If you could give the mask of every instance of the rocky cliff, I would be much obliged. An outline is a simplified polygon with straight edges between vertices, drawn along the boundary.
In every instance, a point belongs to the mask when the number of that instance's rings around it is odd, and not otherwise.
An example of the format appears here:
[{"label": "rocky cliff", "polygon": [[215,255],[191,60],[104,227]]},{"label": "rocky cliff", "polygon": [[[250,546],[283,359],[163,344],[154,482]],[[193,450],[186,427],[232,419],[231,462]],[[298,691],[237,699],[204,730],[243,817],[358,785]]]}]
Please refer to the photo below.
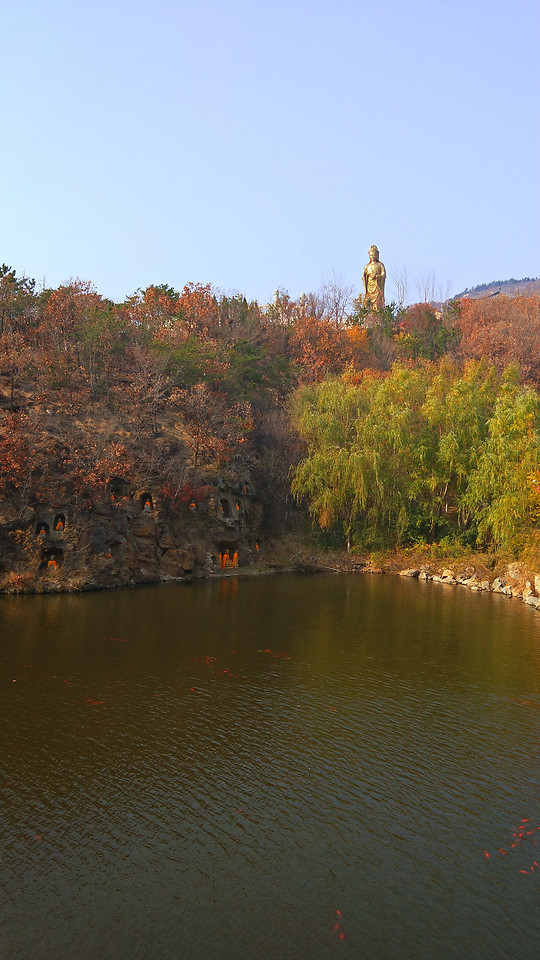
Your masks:
[{"label": "rocky cliff", "polygon": [[0,590],[5,592],[34,591],[39,592],[72,591],[169,580],[181,580],[254,565],[260,557],[262,506],[252,485],[240,477],[213,476],[192,496],[172,507],[160,499],[154,490],[137,486],[119,478],[109,481],[106,499],[87,510],[75,509],[64,503],[36,504],[26,509],[21,518],[11,518],[5,513],[0,519]]}]

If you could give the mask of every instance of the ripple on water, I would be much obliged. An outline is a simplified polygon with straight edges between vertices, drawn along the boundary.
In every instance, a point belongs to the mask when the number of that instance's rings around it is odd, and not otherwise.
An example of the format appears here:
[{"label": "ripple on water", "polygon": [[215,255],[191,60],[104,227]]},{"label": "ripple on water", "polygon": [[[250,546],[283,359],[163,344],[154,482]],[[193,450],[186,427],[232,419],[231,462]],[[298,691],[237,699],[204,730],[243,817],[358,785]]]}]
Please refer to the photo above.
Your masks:
[{"label": "ripple on water", "polygon": [[[501,618],[485,597],[421,589],[419,584],[347,578],[285,579],[238,584],[236,593],[218,595],[214,584],[185,589],[156,589],[69,599],[69,616],[62,620],[60,603],[9,604],[1,641],[5,675],[1,705],[4,735],[3,918],[0,936],[8,957],[69,959],[92,951],[93,957],[275,958],[332,958],[339,948],[375,960],[436,955],[441,958],[535,957],[540,949],[539,872],[528,872],[537,858],[538,772],[534,745],[538,736],[540,669],[535,622],[527,610]],[[516,830],[523,817],[530,821],[530,832]]]}]

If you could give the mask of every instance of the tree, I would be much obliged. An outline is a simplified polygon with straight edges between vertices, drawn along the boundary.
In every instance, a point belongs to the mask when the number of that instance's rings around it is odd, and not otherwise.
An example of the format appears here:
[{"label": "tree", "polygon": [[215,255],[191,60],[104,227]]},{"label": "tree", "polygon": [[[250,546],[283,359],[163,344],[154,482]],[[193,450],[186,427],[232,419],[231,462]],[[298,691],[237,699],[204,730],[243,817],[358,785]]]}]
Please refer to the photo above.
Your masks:
[{"label": "tree", "polygon": [[[366,541],[382,536],[397,543],[417,538],[435,538],[442,529],[465,529],[475,513],[484,531],[492,531],[499,543],[504,517],[494,515],[496,495],[488,495],[490,469],[500,477],[509,476],[505,483],[510,491],[519,457],[523,462],[518,487],[522,495],[537,460],[529,422],[524,413],[512,412],[514,427],[510,431],[506,450],[499,449],[507,424],[497,432],[500,463],[493,467],[495,427],[502,415],[503,406],[495,417],[502,384],[494,369],[483,363],[471,363],[463,370],[446,358],[439,363],[416,366],[395,364],[388,376],[365,371],[359,383],[352,383],[348,377],[329,381],[300,390],[294,404],[294,421],[309,450],[293,475],[293,491],[297,497],[308,497],[311,512],[323,528],[339,523],[343,528],[349,548],[354,530]],[[516,434],[516,423],[528,424],[527,443]],[[509,390],[514,374],[508,371],[505,390]]]},{"label": "tree", "polygon": [[309,510],[323,529],[327,529],[337,522],[343,526],[348,552],[351,548],[353,526],[357,517],[365,510],[368,494],[363,457],[357,450],[357,422],[365,405],[365,398],[358,389],[339,380],[333,380],[314,386],[305,388],[297,395],[293,411],[293,418],[301,436],[308,443],[308,453],[295,470],[292,481],[292,491],[297,499],[309,498]]},{"label": "tree", "polygon": [[471,519],[471,514],[466,501],[469,477],[476,464],[488,432],[488,422],[492,416],[500,386],[500,378],[493,367],[482,361],[468,361],[463,370],[454,362],[447,358],[440,362],[428,387],[422,412],[430,431],[436,438],[436,453],[428,483],[433,494],[432,511],[432,521],[433,527],[443,513],[447,515],[453,504],[457,509],[459,526],[467,527]]},{"label": "tree", "polygon": [[485,358],[502,370],[511,363],[518,363],[524,382],[540,387],[540,351],[535,348],[540,339],[540,295],[508,297],[502,295],[475,300],[465,298],[459,301],[458,316],[457,320],[461,334],[460,352],[462,357]]},{"label": "tree", "polygon": [[337,325],[346,323],[353,304],[354,292],[354,286],[345,284],[342,277],[338,276],[333,269],[330,274],[324,278],[320,297],[323,305],[325,317]]},{"label": "tree", "polygon": [[453,325],[451,316],[445,319],[441,313],[427,303],[413,305],[400,313],[399,320],[399,326],[398,345],[400,354],[415,359],[423,359],[434,360],[450,352],[456,345],[459,339],[458,329]]},{"label": "tree", "polygon": [[0,338],[6,332],[18,330],[21,321],[28,316],[29,308],[34,303],[35,281],[26,277],[17,277],[16,271],[4,263],[0,267]]},{"label": "tree", "polygon": [[409,285],[409,281],[407,269],[405,265],[403,265],[400,270],[395,268],[392,272],[392,279],[394,283],[396,291],[396,301],[399,310],[403,310],[407,299]]},{"label": "tree", "polygon": [[521,389],[514,378],[508,378],[496,403],[494,413],[488,423],[488,437],[480,452],[476,466],[471,474],[465,499],[476,516],[480,536],[487,540],[490,536],[499,546],[516,551],[521,545],[523,532],[537,520],[535,497],[531,481],[540,468],[540,396],[530,388]]}]

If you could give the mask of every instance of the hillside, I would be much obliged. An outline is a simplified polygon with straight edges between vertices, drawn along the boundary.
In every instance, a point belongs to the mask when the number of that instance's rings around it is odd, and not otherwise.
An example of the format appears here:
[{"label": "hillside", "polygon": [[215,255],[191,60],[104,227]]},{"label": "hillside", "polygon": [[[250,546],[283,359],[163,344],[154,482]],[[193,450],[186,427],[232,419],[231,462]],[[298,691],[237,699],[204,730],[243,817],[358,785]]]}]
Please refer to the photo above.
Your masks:
[{"label": "hillside", "polygon": [[[337,316],[333,303],[314,293],[295,301],[283,292],[266,308],[239,295],[228,297],[208,286],[188,283],[180,293],[167,285],[151,286],[116,304],[103,298],[90,284],[80,281],[38,292],[33,281],[0,267],[0,592],[76,590],[216,574],[237,566],[246,569],[264,562],[269,542],[310,535],[308,508],[323,530],[319,548],[344,544],[344,515],[351,547],[370,550],[370,544],[434,543],[443,538],[472,544],[484,529],[486,542],[501,542],[482,518],[485,505],[501,492],[462,497],[463,479],[479,467],[494,411],[513,396],[507,414],[526,426],[525,436],[512,426],[508,456],[526,469],[518,495],[519,533],[537,511],[536,450],[540,450],[540,427],[536,425],[540,358],[533,347],[540,338],[540,295],[465,297],[436,310],[424,303],[399,311],[393,305],[374,315],[357,300],[353,314]],[[301,397],[331,404],[328,463],[318,475],[315,494],[290,486],[311,442],[299,415]],[[349,402],[365,416],[363,451],[378,451],[375,478],[345,490],[338,511],[332,509],[330,494],[340,496],[340,482],[361,459],[355,446],[352,460],[339,438],[340,422]],[[398,424],[405,424],[402,447],[411,459],[406,466],[397,460]],[[347,426],[358,439],[360,416],[356,411]],[[474,450],[460,452],[460,442],[476,437]],[[433,423],[444,447],[431,449]],[[389,423],[394,430],[387,450],[383,442]],[[429,476],[422,471],[431,457],[433,469]],[[420,430],[416,453],[413,427]],[[503,370],[513,364],[510,381]],[[513,450],[520,435],[523,449]],[[383,499],[372,500],[375,487]]]},{"label": "hillside", "polygon": [[468,288],[454,295],[453,299],[459,299],[463,297],[467,297],[471,299],[478,299],[496,296],[500,294],[510,297],[523,295],[540,294],[540,278],[525,278],[518,280],[511,278],[512,279],[501,281],[493,281],[489,283],[480,284],[470,289]]}]

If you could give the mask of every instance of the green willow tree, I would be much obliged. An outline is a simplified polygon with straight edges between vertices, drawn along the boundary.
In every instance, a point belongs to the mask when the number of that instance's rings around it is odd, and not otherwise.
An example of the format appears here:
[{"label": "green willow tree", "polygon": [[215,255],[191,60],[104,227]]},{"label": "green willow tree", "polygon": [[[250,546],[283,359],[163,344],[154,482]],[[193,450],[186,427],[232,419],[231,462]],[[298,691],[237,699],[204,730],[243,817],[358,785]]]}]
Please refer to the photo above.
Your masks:
[{"label": "green willow tree", "polygon": [[490,539],[504,548],[517,552],[522,547],[525,532],[536,524],[537,504],[534,500],[531,479],[540,469],[540,397],[533,388],[520,388],[518,384],[510,379],[504,384],[488,426],[488,436],[481,449],[475,469],[471,473],[465,500],[476,519],[479,534],[486,542]]},{"label": "green willow tree", "polygon": [[366,374],[357,386],[338,378],[299,391],[294,402],[293,419],[309,450],[293,475],[292,489],[297,499],[307,498],[311,514],[323,528],[341,526],[349,550],[355,533],[365,542],[379,538],[397,543],[420,539],[434,539],[453,530],[456,537],[474,522],[482,535],[488,535],[499,545],[507,544],[531,515],[524,506],[531,476],[538,467],[537,393],[519,388],[516,371],[510,369],[502,378],[484,362],[470,362],[462,368],[446,358],[436,364],[426,363],[418,367],[396,364],[388,375]]},{"label": "green willow tree", "polygon": [[367,502],[366,463],[357,444],[357,425],[367,413],[369,399],[355,387],[339,379],[304,388],[295,398],[293,416],[301,435],[309,444],[309,454],[298,466],[292,479],[292,492],[299,499],[309,497],[311,513],[325,530],[338,523],[344,527],[348,551],[350,550],[353,525],[358,515],[365,510]]}]

